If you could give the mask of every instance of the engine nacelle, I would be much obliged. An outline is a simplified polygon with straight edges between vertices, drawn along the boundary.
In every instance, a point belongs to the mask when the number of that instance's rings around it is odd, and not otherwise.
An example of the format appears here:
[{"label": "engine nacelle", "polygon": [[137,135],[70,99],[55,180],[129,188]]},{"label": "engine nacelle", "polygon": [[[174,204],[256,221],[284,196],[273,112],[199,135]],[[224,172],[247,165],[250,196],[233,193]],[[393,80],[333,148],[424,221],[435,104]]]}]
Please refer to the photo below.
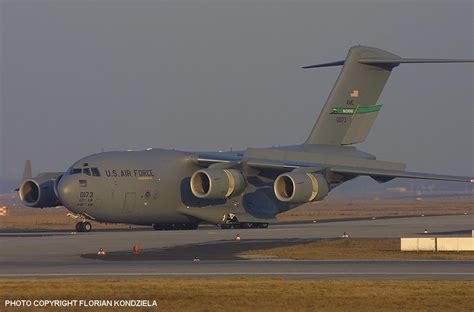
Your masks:
[{"label": "engine nacelle", "polygon": [[190,180],[190,185],[193,195],[199,198],[216,199],[229,198],[238,195],[244,191],[246,184],[244,177],[240,171],[233,169],[202,169],[204,170],[199,170],[193,173]]},{"label": "engine nacelle", "polygon": [[28,179],[23,182],[19,189],[19,195],[21,200],[26,206],[39,208],[52,207],[58,206],[60,204],[57,196],[55,190],[55,180],[50,177],[40,178],[42,177],[37,177],[32,179]]},{"label": "engine nacelle", "polygon": [[327,181],[323,175],[314,173],[294,172],[292,173],[286,173],[277,177],[274,183],[274,191],[277,198],[282,202],[295,203],[302,203],[322,200],[322,199],[328,195],[329,191],[329,186]]}]

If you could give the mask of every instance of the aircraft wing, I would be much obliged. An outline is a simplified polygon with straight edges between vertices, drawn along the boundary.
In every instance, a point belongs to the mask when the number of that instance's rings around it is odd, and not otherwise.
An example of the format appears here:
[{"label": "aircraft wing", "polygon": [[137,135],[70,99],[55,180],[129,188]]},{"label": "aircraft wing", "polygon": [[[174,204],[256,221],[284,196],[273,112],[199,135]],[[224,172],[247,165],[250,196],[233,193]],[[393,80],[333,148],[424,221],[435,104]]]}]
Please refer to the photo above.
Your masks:
[{"label": "aircraft wing", "polygon": [[366,167],[359,167],[339,165],[331,165],[320,163],[294,162],[271,162],[259,160],[248,160],[247,165],[257,168],[276,169],[285,170],[309,167],[319,168],[323,168],[334,173],[355,177],[356,176],[369,176],[377,180],[390,180],[394,178],[407,178],[418,179],[439,180],[474,183],[474,177],[445,175],[437,174],[414,172],[399,170],[386,169]]},{"label": "aircraft wing", "polygon": [[321,163],[291,162],[286,162],[278,164],[276,163],[266,163],[258,160],[254,162],[250,160],[247,164],[253,167],[269,168],[292,169],[308,167],[324,168],[334,173],[355,177],[356,176],[369,176],[377,180],[387,181],[396,178],[406,178],[419,179],[438,180],[474,183],[474,177],[445,175],[427,173],[413,172],[401,170],[384,169],[367,167],[359,167],[339,165],[329,165]]},{"label": "aircraft wing", "polygon": [[417,179],[438,180],[474,183],[474,178],[465,176],[459,176],[445,175],[426,173],[404,171],[402,170],[376,169],[371,168],[355,167],[335,167],[329,169],[333,172],[342,174],[355,175],[357,176],[361,175],[365,176],[369,176],[377,180],[378,179],[387,180],[395,178],[408,178]]},{"label": "aircraft wing", "polygon": [[194,155],[196,162],[199,164],[208,165],[206,164],[225,163],[239,161],[241,161],[243,157],[243,153],[241,152],[203,152],[205,153],[200,153],[196,155]]},{"label": "aircraft wing", "polygon": [[439,180],[461,182],[474,183],[474,177],[445,175],[398,170],[378,168],[338,165],[319,163],[291,161],[284,161],[253,158],[243,158],[243,154],[215,153],[199,154],[197,161],[202,164],[206,164],[234,162],[244,162],[249,166],[258,169],[279,171],[286,172],[301,168],[314,168],[316,171],[327,170],[333,173],[349,177],[364,176],[369,176],[378,181],[388,181],[395,178],[407,178],[416,179]]}]

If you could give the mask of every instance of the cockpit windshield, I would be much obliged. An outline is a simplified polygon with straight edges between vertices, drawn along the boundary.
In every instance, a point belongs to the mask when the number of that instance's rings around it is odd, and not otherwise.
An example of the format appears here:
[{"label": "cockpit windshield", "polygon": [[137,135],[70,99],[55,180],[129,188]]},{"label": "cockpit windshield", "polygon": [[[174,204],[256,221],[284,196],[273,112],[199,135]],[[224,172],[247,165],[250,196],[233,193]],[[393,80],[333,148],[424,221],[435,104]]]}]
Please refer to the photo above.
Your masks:
[{"label": "cockpit windshield", "polygon": [[97,176],[97,177],[101,176],[100,173],[99,169],[95,167],[91,168],[72,168],[69,170],[69,174],[71,175],[83,173],[89,176]]},{"label": "cockpit windshield", "polygon": [[94,168],[96,167],[92,168],[91,167],[92,175],[95,176],[100,176],[100,172],[99,172],[98,168]]},{"label": "cockpit windshield", "polygon": [[70,168],[69,174],[72,175],[82,173],[82,169],[78,168],[72,168],[71,170]]}]

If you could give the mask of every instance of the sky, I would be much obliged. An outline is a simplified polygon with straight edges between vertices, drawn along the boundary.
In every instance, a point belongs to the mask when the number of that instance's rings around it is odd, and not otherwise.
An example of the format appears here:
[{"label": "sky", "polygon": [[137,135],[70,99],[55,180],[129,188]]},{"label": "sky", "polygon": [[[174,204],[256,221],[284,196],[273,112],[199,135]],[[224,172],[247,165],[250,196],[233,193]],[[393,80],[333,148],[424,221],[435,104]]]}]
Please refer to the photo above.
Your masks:
[{"label": "sky", "polygon": [[[303,70],[301,66],[344,59],[350,46],[361,44],[381,48],[404,57],[433,58],[474,58],[473,1],[238,1],[178,0],[174,1],[106,0],[87,1],[79,0],[0,0],[0,176],[13,178],[21,176],[25,159],[32,159],[34,173],[63,170],[83,156],[102,151],[156,147],[186,150],[226,150],[302,143],[308,135],[338,75],[339,67]],[[405,162],[410,170],[462,175],[474,175],[474,145],[473,64],[406,64],[395,68],[379,100],[383,108],[366,142],[356,146],[375,155],[378,159]]]}]

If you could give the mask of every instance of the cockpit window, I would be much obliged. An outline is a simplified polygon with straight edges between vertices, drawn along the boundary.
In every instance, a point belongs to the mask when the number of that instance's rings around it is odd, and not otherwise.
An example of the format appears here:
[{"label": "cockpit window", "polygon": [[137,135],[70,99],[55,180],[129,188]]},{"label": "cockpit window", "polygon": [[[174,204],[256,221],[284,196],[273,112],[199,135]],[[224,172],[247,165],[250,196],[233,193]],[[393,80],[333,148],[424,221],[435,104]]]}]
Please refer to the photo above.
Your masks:
[{"label": "cockpit window", "polygon": [[99,177],[101,176],[100,172],[98,168],[94,167],[95,168],[73,168],[69,170],[69,174],[71,175],[83,173],[89,176],[95,176]]},{"label": "cockpit window", "polygon": [[91,168],[92,174],[94,176],[100,176],[100,172],[99,172],[98,168]]},{"label": "cockpit window", "polygon": [[70,168],[69,174],[71,175],[78,174],[82,172],[82,169],[78,168],[72,168],[71,170]]}]

